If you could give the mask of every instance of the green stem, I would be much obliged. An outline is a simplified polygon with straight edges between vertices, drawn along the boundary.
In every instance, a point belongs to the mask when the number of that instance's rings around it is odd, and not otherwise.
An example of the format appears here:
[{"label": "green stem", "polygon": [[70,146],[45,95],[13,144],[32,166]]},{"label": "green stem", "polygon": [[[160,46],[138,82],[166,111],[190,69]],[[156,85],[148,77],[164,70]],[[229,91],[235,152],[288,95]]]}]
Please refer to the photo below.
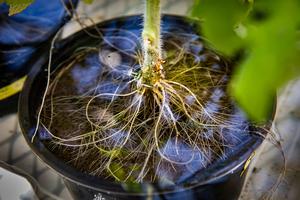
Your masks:
[{"label": "green stem", "polygon": [[163,77],[163,70],[161,64],[162,63],[161,56],[160,32],[160,23],[161,19],[160,12],[160,0],[146,0],[146,5],[144,17],[144,26],[142,34],[143,44],[143,58],[142,75],[141,77],[142,83],[152,86]]}]

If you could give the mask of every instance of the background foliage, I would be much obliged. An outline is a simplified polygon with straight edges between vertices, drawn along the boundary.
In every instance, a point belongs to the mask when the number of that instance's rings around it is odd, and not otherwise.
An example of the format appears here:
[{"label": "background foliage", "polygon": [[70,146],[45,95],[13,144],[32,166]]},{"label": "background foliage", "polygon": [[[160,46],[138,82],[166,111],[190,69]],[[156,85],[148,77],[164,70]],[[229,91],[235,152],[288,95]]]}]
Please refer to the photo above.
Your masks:
[{"label": "background foliage", "polygon": [[[232,56],[239,52],[243,52],[242,60],[237,68],[229,89],[236,100],[244,109],[253,120],[262,121],[268,118],[272,111],[276,90],[283,85],[289,80],[300,74],[300,61],[299,54],[300,48],[298,27],[300,24],[300,0],[195,0],[190,15],[203,20],[202,26],[204,35],[210,40],[214,47],[228,56]],[[4,2],[10,6],[9,15],[13,15],[27,8],[34,0],[0,0],[0,4]],[[87,3],[91,3],[94,0],[83,0]]]},{"label": "background foliage", "polygon": [[211,41],[215,48],[230,56],[242,49],[244,53],[243,58],[236,71],[230,87],[230,91],[239,103],[247,112],[252,119],[259,121],[265,120],[271,113],[273,106],[273,101],[275,97],[277,89],[283,85],[289,80],[299,75],[300,67],[300,63],[299,52],[300,48],[299,41],[299,32],[297,32],[300,20],[300,1],[296,0],[250,0],[246,1],[238,0],[196,0],[191,12],[191,16],[203,19],[204,23],[202,25],[204,34]]}]

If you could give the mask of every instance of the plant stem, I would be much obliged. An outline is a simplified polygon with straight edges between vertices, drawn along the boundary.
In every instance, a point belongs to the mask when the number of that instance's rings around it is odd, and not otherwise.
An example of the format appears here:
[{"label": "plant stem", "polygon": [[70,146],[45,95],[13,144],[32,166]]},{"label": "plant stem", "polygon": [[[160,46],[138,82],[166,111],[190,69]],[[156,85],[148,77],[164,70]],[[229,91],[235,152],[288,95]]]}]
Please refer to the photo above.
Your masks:
[{"label": "plant stem", "polygon": [[160,12],[160,0],[146,0],[146,4],[144,16],[144,26],[142,34],[143,44],[143,65],[141,70],[142,72],[141,79],[142,83],[147,85],[152,86],[159,80],[165,76],[163,74],[161,54],[160,33],[160,23],[161,19]]}]

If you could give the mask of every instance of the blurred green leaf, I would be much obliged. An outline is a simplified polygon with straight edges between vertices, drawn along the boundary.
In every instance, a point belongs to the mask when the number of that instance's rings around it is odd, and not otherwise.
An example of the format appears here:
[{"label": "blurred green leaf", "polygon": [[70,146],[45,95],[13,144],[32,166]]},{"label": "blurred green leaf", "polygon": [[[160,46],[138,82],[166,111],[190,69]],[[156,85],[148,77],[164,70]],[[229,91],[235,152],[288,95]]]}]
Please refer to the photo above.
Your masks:
[{"label": "blurred green leaf", "polygon": [[266,21],[256,24],[253,22],[249,24],[247,41],[249,53],[245,60],[241,64],[236,72],[231,84],[231,91],[240,105],[241,105],[251,118],[257,121],[263,121],[269,118],[272,113],[273,103],[276,94],[276,90],[285,83],[292,78],[299,75],[300,65],[299,58],[300,52],[296,42],[300,40],[299,39],[296,32],[298,23],[297,19],[299,8],[295,0],[288,0],[284,1],[274,0],[268,4],[260,5],[260,9],[268,10],[268,15],[270,15]]},{"label": "blurred green leaf", "polygon": [[191,11],[191,16],[199,18],[205,22],[202,25],[203,33],[216,48],[224,53],[228,55],[234,52],[241,47],[243,41],[238,35],[235,30],[247,14],[250,5],[249,3],[245,3],[239,0],[195,0],[194,4]]},{"label": "blurred green leaf", "polygon": [[250,0],[246,1],[238,0],[195,0],[191,15],[195,17],[201,18],[205,21],[202,25],[204,35],[211,41],[218,50],[228,55],[232,55],[237,50],[242,47],[246,50],[246,54],[243,60],[237,68],[230,86],[230,91],[236,100],[253,120],[259,121],[263,121],[269,118],[272,113],[273,103],[275,99],[276,90],[285,84],[289,80],[300,74],[300,61],[299,38],[296,31],[300,24],[300,2],[297,0]]},{"label": "blurred green leaf", "polygon": [[34,2],[34,0],[2,0],[0,3],[5,2],[8,6],[9,4],[9,14],[10,16],[21,12],[27,8],[28,6]]},{"label": "blurred green leaf", "polygon": [[135,180],[131,181],[127,183],[123,183],[122,185],[127,192],[129,192],[142,193],[143,191],[143,186],[139,183],[132,182]]},{"label": "blurred green leaf", "polygon": [[92,4],[94,0],[83,0],[84,3],[88,4]]},{"label": "blurred green leaf", "polygon": [[114,174],[112,175],[119,181],[121,181],[125,179],[126,177],[126,173],[122,167],[122,165],[114,162],[112,162],[109,167],[110,167],[110,172]]},{"label": "blurred green leaf", "polygon": [[10,16],[15,14],[19,13],[27,8],[30,4],[16,4],[18,5],[14,4],[11,4],[9,10],[9,14]]}]

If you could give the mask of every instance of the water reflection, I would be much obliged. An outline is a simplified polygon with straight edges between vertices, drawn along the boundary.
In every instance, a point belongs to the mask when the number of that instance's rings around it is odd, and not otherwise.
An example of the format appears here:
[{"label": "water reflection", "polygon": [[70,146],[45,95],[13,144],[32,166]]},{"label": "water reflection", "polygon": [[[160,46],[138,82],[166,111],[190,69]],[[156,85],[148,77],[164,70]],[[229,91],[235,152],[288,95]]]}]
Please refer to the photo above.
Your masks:
[{"label": "water reflection", "polygon": [[161,151],[167,159],[171,160],[171,162],[164,160],[160,160],[157,167],[157,174],[160,178],[160,184],[165,185],[174,185],[178,182],[180,182],[184,180],[199,170],[203,169],[205,167],[209,164],[207,157],[200,149],[196,149],[195,147],[188,144],[181,140],[178,141],[174,138],[169,138],[165,144],[162,148]]}]

